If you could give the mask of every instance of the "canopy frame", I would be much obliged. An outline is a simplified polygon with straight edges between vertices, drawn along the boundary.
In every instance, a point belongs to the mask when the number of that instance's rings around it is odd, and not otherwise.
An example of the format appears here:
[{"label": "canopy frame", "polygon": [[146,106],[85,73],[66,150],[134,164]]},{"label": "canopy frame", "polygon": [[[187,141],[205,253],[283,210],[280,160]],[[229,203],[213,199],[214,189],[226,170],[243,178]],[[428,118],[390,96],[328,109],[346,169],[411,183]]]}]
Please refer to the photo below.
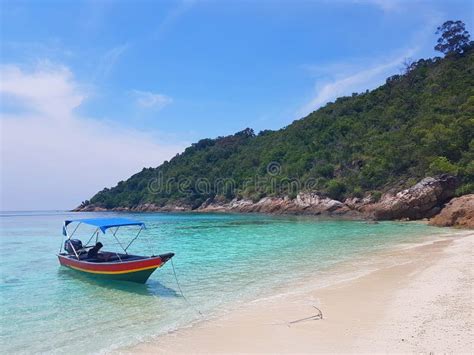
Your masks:
[{"label": "canopy frame", "polygon": [[[84,248],[90,248],[94,245],[88,245],[95,235],[96,239],[96,243],[98,242],[99,232],[100,229],[104,235],[107,229],[116,227],[115,231],[112,234],[115,239],[126,255],[128,254],[127,250],[138,237],[143,229],[147,229],[144,223],[139,221],[123,218],[114,218],[110,219],[104,218],[98,218],[96,219],[88,219],[66,220],[64,221],[63,230],[63,234],[69,241],[74,235],[81,224],[86,224],[96,226],[96,228],[87,242],[84,246]],[[130,241],[126,247],[124,247],[116,235],[120,227],[124,226],[140,226],[140,227],[135,237]],[[68,233],[67,226],[74,222],[79,222],[71,234]],[[73,244],[69,244],[72,248],[77,259],[79,259],[79,255]],[[64,246],[62,243],[60,250],[61,251]],[[115,254],[120,258],[119,253]]]},{"label": "canopy frame", "polygon": [[67,237],[67,226],[74,222],[82,223],[92,225],[97,227],[105,234],[106,230],[113,227],[132,226],[141,226],[145,228],[145,223],[140,221],[124,218],[89,218],[85,219],[66,220],[64,221],[63,230],[63,235]]}]

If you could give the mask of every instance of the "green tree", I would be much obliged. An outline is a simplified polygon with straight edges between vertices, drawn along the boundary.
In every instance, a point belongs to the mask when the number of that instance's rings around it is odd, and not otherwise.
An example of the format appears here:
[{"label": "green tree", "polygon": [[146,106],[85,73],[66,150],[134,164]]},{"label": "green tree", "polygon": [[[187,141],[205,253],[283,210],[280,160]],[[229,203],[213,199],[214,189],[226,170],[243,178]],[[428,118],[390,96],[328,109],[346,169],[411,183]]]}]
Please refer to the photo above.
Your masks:
[{"label": "green tree", "polygon": [[457,175],[459,170],[457,166],[453,164],[445,157],[436,157],[429,166],[429,169],[430,173],[435,175],[444,173],[448,173],[453,175]]},{"label": "green tree", "polygon": [[343,200],[344,194],[346,190],[346,188],[345,184],[339,181],[335,180],[330,180],[327,187],[327,193],[330,198],[338,200]]},{"label": "green tree", "polygon": [[465,28],[465,24],[461,21],[450,21],[445,22],[437,28],[436,34],[441,34],[434,49],[443,53],[446,55],[452,53],[463,53],[465,49],[471,44],[469,32]]}]

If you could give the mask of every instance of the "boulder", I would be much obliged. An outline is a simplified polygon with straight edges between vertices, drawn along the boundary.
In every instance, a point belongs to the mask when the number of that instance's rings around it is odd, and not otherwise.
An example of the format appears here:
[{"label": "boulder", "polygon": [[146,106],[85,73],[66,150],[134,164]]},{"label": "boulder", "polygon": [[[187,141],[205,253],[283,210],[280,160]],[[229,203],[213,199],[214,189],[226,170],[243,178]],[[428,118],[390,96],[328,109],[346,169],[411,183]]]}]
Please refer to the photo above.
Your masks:
[{"label": "boulder", "polygon": [[453,226],[457,227],[470,228],[474,228],[474,194],[469,194],[453,199],[447,204],[442,208],[441,212],[429,221],[429,225],[448,227]]},{"label": "boulder", "polygon": [[412,187],[401,191],[397,193],[388,193],[384,194],[379,202],[369,206],[365,210],[365,212],[372,213],[375,219],[383,220],[404,219],[408,219],[412,220],[432,217],[439,212],[442,205],[454,196],[456,185],[456,178],[447,174],[436,177],[427,177]]}]

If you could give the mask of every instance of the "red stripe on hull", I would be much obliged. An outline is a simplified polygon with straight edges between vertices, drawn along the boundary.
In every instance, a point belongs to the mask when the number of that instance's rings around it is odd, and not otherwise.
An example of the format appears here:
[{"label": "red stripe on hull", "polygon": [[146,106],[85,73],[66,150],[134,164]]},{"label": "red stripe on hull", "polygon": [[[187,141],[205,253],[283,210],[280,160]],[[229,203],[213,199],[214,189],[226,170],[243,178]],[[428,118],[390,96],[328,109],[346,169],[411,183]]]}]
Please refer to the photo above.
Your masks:
[{"label": "red stripe on hull", "polygon": [[117,262],[112,262],[94,263],[85,261],[75,260],[70,258],[66,256],[58,255],[59,260],[61,265],[79,269],[86,271],[99,273],[104,272],[104,273],[125,272],[131,272],[135,270],[139,270],[151,268],[157,268],[163,266],[163,261],[159,256],[155,257],[151,257],[146,259],[129,261]]}]

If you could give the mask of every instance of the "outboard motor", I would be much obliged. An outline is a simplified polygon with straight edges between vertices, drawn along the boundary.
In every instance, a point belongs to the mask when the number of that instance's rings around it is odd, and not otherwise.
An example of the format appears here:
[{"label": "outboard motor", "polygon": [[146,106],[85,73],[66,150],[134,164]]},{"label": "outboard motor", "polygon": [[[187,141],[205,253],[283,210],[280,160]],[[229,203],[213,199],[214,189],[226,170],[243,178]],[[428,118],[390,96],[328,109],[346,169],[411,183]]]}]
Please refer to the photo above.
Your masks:
[{"label": "outboard motor", "polygon": [[80,250],[83,248],[82,241],[78,239],[67,239],[64,244],[64,249],[69,253],[67,254],[75,255],[74,249],[75,250],[77,254],[79,251]]}]

